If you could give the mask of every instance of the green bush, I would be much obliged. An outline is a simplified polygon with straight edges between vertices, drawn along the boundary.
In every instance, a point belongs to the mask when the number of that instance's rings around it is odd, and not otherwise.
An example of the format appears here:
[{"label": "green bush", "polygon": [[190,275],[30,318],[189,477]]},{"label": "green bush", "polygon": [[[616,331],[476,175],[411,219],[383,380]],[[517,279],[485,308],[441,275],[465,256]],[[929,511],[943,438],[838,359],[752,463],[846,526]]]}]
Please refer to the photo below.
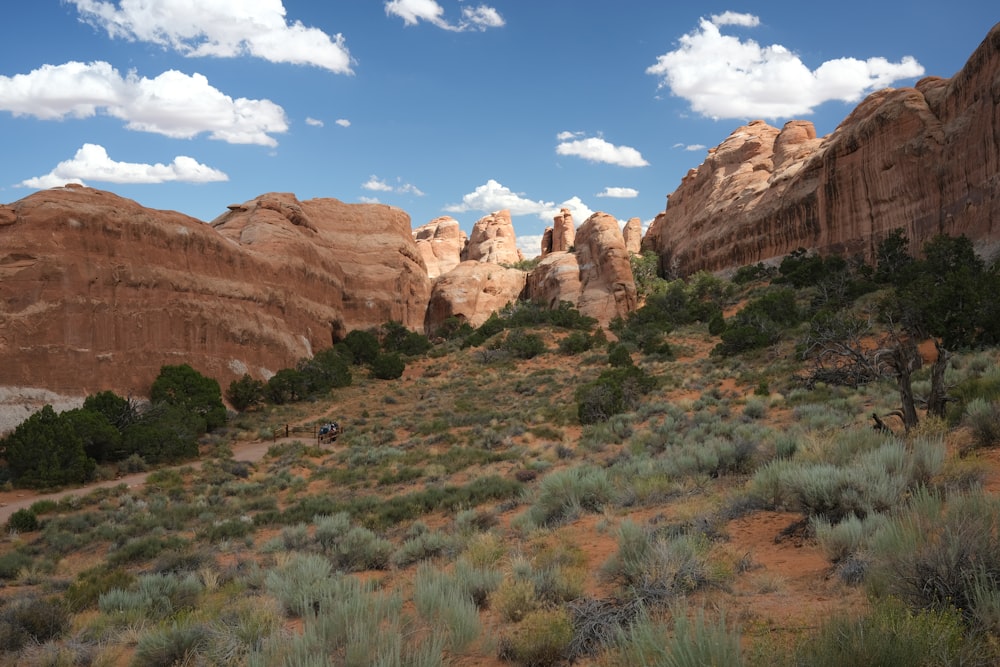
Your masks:
[{"label": "green bush", "polygon": [[242,412],[259,405],[264,399],[265,395],[265,385],[263,381],[253,378],[248,374],[244,374],[241,378],[232,381],[229,386],[226,393],[226,397],[235,410]]},{"label": "green bush", "polygon": [[72,611],[79,612],[96,606],[102,594],[114,589],[128,589],[135,582],[135,577],[121,568],[107,569],[103,567],[98,567],[83,572],[77,578],[66,590],[65,598]]},{"label": "green bush", "polygon": [[405,363],[398,353],[384,353],[379,355],[371,362],[370,367],[372,376],[378,379],[387,380],[397,379],[402,376],[405,369]]},{"label": "green bush", "polygon": [[123,448],[129,456],[139,455],[145,463],[154,464],[174,462],[196,457],[198,453],[198,434],[204,430],[204,422],[196,413],[192,413],[182,406],[163,403],[155,405],[138,420],[126,428],[122,437]]},{"label": "green bush", "polygon": [[523,330],[516,329],[509,332],[501,344],[501,349],[520,359],[531,359],[547,351],[546,345],[541,337],[537,334],[524,332]]},{"label": "green bush", "polygon": [[497,612],[505,621],[518,623],[528,614],[536,609],[539,605],[539,601],[536,595],[533,582],[526,579],[504,579],[489,597],[489,607]]},{"label": "green bush", "polygon": [[645,528],[627,520],[620,525],[618,533],[618,551],[600,568],[603,576],[625,587],[634,598],[650,602],[658,602],[692,592],[712,581],[707,558],[709,542],[701,535],[683,534],[671,537],[655,535]]},{"label": "green bush", "polygon": [[187,364],[173,366],[166,365],[162,367],[150,390],[150,399],[153,404],[161,403],[181,407],[187,413],[199,416],[203,421],[205,430],[213,430],[224,425],[227,417],[226,409],[222,401],[221,390],[217,381],[203,375]]},{"label": "green bush", "polygon": [[648,375],[640,368],[633,366],[614,368],[604,371],[597,379],[577,389],[575,394],[578,418],[581,424],[591,424],[607,420],[614,415],[635,410],[638,406],[642,396],[649,393],[656,385],[656,380]]},{"label": "green bush", "polygon": [[15,579],[19,575],[21,571],[31,566],[33,561],[31,556],[21,551],[10,551],[0,556],[0,579],[7,580]]},{"label": "green bush", "polygon": [[365,365],[370,364],[379,356],[381,347],[377,336],[373,333],[369,331],[359,330],[353,330],[347,334],[342,343],[350,351],[353,357],[353,362],[358,365]]},{"label": "green bush", "polygon": [[62,636],[70,627],[70,614],[63,602],[55,598],[28,597],[10,601],[0,611],[0,647],[6,651],[16,651],[29,642],[41,644]]},{"label": "green bush", "polygon": [[151,667],[171,667],[175,665],[195,664],[196,658],[208,645],[209,631],[205,624],[186,619],[182,621],[175,621],[166,626],[151,629],[140,636],[135,650],[135,664]]},{"label": "green bush", "polygon": [[585,332],[581,331],[574,331],[558,342],[558,349],[560,353],[567,355],[577,355],[592,349],[594,342],[592,336]]},{"label": "green bush", "polygon": [[280,405],[301,400],[307,397],[309,393],[309,387],[307,379],[303,372],[295,368],[288,368],[280,370],[268,380],[265,389],[265,393],[267,400],[276,405]]},{"label": "green bush", "polygon": [[10,516],[7,525],[8,530],[20,532],[31,532],[39,529],[40,525],[36,513],[31,509],[24,508],[16,511]]},{"label": "green bush", "polygon": [[972,431],[973,439],[972,446],[979,448],[991,447],[1000,443],[1000,403],[988,401],[982,398],[974,398],[967,404],[964,422]]},{"label": "green bush", "polygon": [[418,568],[414,581],[413,603],[416,609],[421,616],[432,621],[437,626],[442,627],[448,637],[448,649],[453,652],[460,652],[480,635],[481,625],[477,607],[472,598],[463,589],[455,577],[428,566],[423,565]]},{"label": "green bush", "polygon": [[84,438],[75,430],[73,420],[62,414],[57,414],[49,404],[18,425],[1,443],[10,471],[17,485],[33,488],[40,488],[84,483],[91,478],[96,467],[95,461],[86,454]]}]

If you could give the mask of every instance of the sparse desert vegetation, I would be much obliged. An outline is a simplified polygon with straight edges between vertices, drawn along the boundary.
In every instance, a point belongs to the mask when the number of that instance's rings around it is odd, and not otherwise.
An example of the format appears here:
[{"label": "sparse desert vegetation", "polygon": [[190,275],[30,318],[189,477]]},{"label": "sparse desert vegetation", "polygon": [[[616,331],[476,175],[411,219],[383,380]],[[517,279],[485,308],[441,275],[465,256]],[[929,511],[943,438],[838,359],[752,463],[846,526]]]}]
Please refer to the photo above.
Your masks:
[{"label": "sparse desert vegetation", "polygon": [[[672,665],[992,665],[1000,661],[1000,364],[996,307],[982,299],[953,297],[994,283],[996,269],[970,260],[962,240],[938,240],[920,260],[900,256],[897,236],[874,266],[797,252],[778,268],[748,267],[729,280],[704,273],[672,282],[640,270],[645,306],[606,332],[565,304],[553,310],[516,303],[475,329],[454,321],[428,339],[390,323],[378,331],[352,333],[341,345],[261,382],[242,378],[225,395],[244,409],[219,423],[220,392],[189,367],[167,369],[152,410],[110,395],[99,395],[74,414],[47,411],[4,439],[8,485],[51,487],[151,468],[143,486],[120,485],[48,499],[10,513],[0,550],[0,664],[77,665]],[[53,465],[26,448],[37,431],[54,444],[74,478],[46,477]],[[331,419],[345,428],[333,445],[317,445],[313,430]],[[258,461],[240,455],[263,439],[269,444]]]}]

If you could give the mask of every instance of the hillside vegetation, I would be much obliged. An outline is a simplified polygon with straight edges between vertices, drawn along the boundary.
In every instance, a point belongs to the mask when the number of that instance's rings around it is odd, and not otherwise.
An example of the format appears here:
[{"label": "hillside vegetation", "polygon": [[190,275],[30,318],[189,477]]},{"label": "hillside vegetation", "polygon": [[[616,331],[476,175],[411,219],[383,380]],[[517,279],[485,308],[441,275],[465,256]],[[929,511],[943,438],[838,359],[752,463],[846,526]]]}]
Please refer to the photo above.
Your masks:
[{"label": "hillside vegetation", "polygon": [[[655,276],[655,257],[633,258],[644,307],[605,332],[566,304],[549,311],[528,303],[513,304],[476,329],[451,320],[429,339],[393,323],[361,333],[262,382],[247,376],[224,390],[188,366],[164,367],[148,407],[105,392],[68,414],[43,409],[2,441],[8,485],[49,489],[151,468],[143,487],[121,485],[37,502],[11,516],[0,550],[0,665],[602,665],[993,665],[1000,661],[1000,398],[998,275],[963,238],[937,237],[914,259],[901,233],[881,244],[876,265],[795,252],[778,267],[743,267],[730,280],[703,273],[671,282]],[[333,420],[344,428],[334,444],[318,444],[315,430]],[[261,440],[272,442],[260,461],[240,456]],[[222,397],[239,410],[221,420]]]}]

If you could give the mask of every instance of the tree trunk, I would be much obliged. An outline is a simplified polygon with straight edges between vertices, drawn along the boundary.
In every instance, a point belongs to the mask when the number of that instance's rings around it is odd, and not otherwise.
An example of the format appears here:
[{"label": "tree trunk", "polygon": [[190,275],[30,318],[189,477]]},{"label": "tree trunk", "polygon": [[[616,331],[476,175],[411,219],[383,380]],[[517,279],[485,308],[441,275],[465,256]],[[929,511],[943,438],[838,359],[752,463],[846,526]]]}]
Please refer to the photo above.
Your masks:
[{"label": "tree trunk", "polygon": [[931,384],[930,393],[927,400],[927,413],[944,419],[947,402],[947,390],[945,386],[944,375],[951,356],[950,352],[944,348],[940,342],[935,339],[935,345],[937,352],[937,357],[931,369]]},{"label": "tree trunk", "polygon": [[899,341],[897,345],[892,351],[892,365],[895,371],[902,405],[902,417],[905,429],[908,431],[917,425],[919,421],[915,406],[911,380],[912,373],[920,367],[921,361],[916,345],[910,337]]}]

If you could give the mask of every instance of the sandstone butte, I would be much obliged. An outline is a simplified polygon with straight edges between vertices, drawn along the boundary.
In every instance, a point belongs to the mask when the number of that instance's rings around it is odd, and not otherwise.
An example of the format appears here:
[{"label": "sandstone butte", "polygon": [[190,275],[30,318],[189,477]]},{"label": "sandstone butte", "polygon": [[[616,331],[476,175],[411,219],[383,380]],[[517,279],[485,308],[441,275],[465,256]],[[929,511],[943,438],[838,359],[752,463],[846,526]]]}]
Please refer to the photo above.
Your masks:
[{"label": "sandstone butte", "polygon": [[893,230],[902,227],[915,250],[937,233],[966,234],[989,257],[1000,246],[1000,27],[998,23],[952,79],[927,77],[911,88],[889,89],[870,94],[830,135],[817,139],[812,123],[792,120],[779,130],[759,120],[737,129],[682,181],[643,239],[643,248],[657,252],[663,271],[680,277],[699,270],[722,271],[759,262],[775,261],[800,247],[822,253],[860,254],[870,260],[879,243]]}]

